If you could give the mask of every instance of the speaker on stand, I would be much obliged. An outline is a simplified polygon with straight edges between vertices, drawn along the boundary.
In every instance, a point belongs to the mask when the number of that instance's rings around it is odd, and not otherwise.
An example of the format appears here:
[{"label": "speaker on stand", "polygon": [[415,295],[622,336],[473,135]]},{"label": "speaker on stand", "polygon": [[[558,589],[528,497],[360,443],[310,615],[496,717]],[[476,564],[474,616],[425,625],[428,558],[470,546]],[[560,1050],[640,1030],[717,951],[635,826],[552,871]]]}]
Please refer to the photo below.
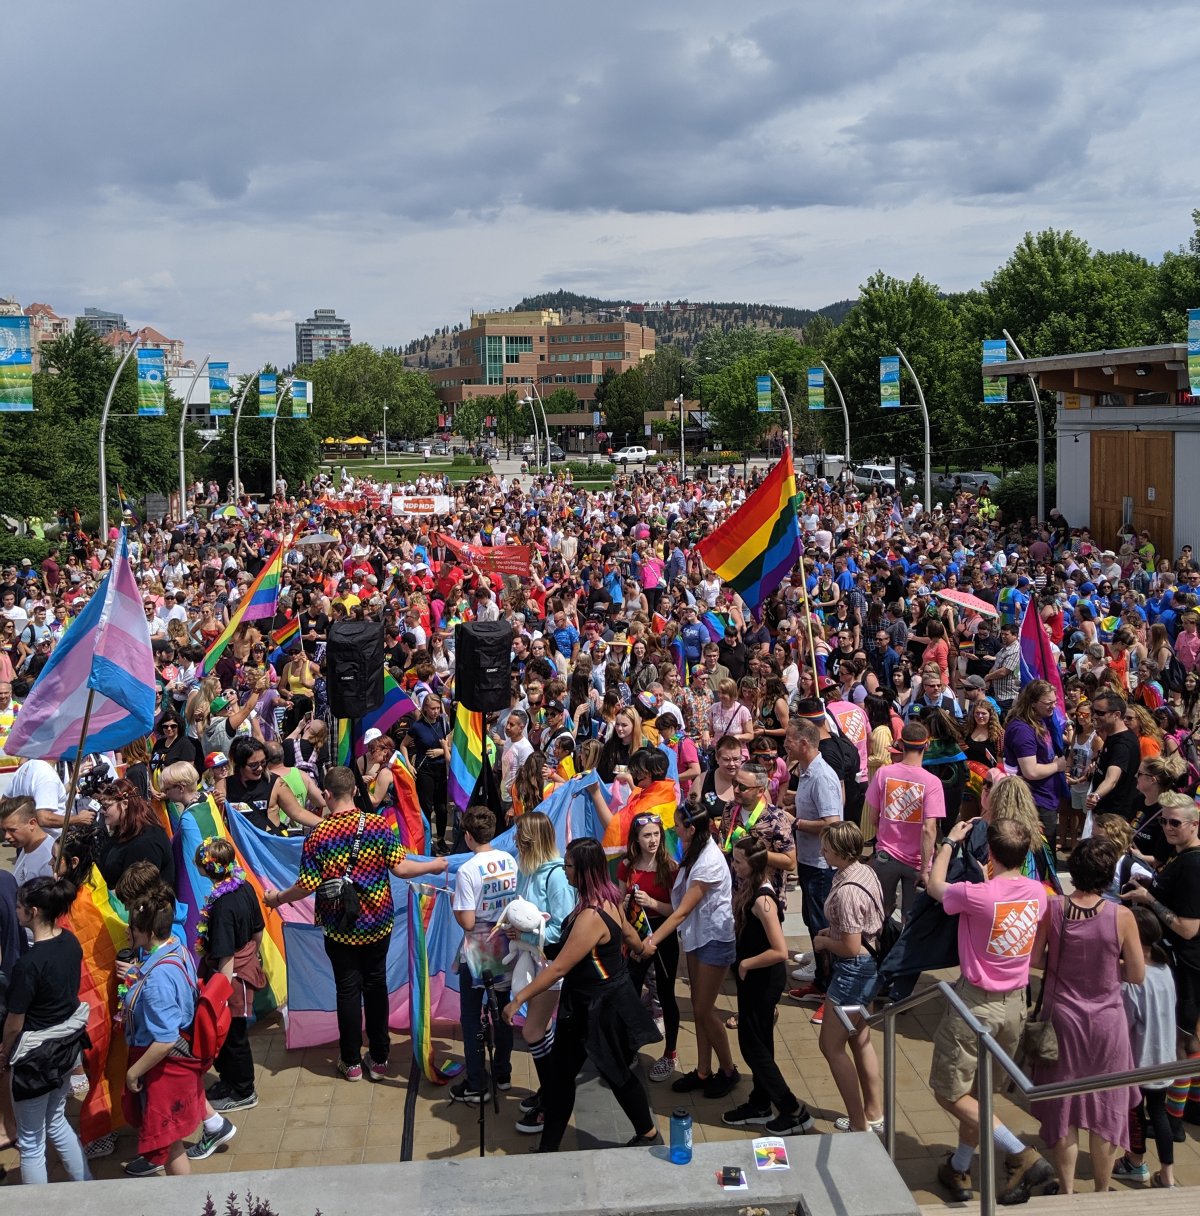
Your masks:
[{"label": "speaker on stand", "polygon": [[455,664],[457,701],[472,712],[495,713],[508,709],[511,703],[511,659],[513,636],[511,624],[506,621],[492,622],[468,622],[455,627]]},{"label": "speaker on stand", "polygon": [[326,674],[330,713],[337,718],[359,719],[380,707],[384,698],[384,635],[382,625],[376,622],[347,620],[334,622],[329,626],[326,653]]}]

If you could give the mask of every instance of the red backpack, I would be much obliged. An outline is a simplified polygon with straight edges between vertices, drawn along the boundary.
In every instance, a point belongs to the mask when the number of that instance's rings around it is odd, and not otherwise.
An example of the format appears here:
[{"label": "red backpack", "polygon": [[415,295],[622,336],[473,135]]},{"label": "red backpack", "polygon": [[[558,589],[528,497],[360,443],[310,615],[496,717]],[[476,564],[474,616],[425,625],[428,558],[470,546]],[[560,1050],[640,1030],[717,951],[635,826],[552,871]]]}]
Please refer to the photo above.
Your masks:
[{"label": "red backpack", "polygon": [[167,955],[155,962],[174,966],[182,972],[196,992],[197,997],[192,1027],[181,1034],[181,1040],[192,1058],[210,1064],[222,1048],[230,1029],[232,1018],[229,1003],[233,991],[229,978],[217,971],[199,985],[182,961],[176,955]]}]

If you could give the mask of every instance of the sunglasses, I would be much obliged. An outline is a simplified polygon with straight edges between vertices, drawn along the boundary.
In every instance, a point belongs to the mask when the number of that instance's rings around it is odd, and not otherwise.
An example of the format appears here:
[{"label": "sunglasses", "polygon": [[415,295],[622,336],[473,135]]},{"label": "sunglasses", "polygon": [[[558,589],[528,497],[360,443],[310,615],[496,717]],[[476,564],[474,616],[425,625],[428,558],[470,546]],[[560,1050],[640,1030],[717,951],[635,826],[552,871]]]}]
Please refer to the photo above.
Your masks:
[{"label": "sunglasses", "polygon": [[1164,827],[1181,828],[1193,824],[1196,820],[1186,819],[1170,818],[1162,817],[1161,822]]}]

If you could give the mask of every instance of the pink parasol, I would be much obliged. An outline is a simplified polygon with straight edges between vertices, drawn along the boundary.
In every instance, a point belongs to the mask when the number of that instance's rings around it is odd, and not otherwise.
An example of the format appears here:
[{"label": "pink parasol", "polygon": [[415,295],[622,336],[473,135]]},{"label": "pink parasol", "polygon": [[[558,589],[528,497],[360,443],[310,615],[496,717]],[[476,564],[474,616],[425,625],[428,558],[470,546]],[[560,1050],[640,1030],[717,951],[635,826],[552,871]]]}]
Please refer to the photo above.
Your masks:
[{"label": "pink parasol", "polygon": [[981,615],[992,618],[997,618],[999,614],[997,609],[983,600],[966,592],[951,588],[938,590],[934,593],[937,597],[963,609],[973,611]]}]

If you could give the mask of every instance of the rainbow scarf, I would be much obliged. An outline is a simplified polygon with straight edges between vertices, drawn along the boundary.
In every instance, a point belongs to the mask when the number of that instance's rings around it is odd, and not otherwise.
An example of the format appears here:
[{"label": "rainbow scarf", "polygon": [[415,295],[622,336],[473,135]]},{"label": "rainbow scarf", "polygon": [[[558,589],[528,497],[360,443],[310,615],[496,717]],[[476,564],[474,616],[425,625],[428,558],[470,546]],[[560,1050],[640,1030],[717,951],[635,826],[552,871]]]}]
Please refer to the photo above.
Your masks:
[{"label": "rainbow scarf", "polygon": [[84,1067],[92,1084],[79,1113],[81,1138],[89,1143],[126,1125],[121,1103],[129,1055],[123,1033],[114,1030],[113,1018],[118,1006],[115,962],[117,951],[130,946],[127,923],[120,904],[110,893],[97,867],[93,867],[90,879],[82,885],[63,923],[80,942],[83,954],[79,999],[88,1003],[90,1009],[87,1030],[92,1045],[84,1053]]},{"label": "rainbow scarf", "polygon": [[664,830],[664,845],[672,857],[679,858],[682,854],[675,830],[675,815],[678,801],[676,783],[668,778],[652,782],[645,790],[636,789],[626,804],[614,813],[603,835],[602,844],[611,865],[615,865],[625,854],[630,827],[635,817],[646,814],[656,815],[662,822]]},{"label": "rainbow scarf", "polygon": [[437,896],[431,891],[409,884],[408,904],[409,1022],[414,1057],[418,1060],[424,1077],[435,1085],[444,1085],[463,1068],[461,1063],[446,1062],[439,1066],[433,1056],[430,975],[427,935]]},{"label": "rainbow scarf", "polygon": [[283,546],[280,546],[247,589],[228,624],[205,655],[200,672],[202,678],[210,675],[242,622],[273,618],[275,612],[281,574]]}]

